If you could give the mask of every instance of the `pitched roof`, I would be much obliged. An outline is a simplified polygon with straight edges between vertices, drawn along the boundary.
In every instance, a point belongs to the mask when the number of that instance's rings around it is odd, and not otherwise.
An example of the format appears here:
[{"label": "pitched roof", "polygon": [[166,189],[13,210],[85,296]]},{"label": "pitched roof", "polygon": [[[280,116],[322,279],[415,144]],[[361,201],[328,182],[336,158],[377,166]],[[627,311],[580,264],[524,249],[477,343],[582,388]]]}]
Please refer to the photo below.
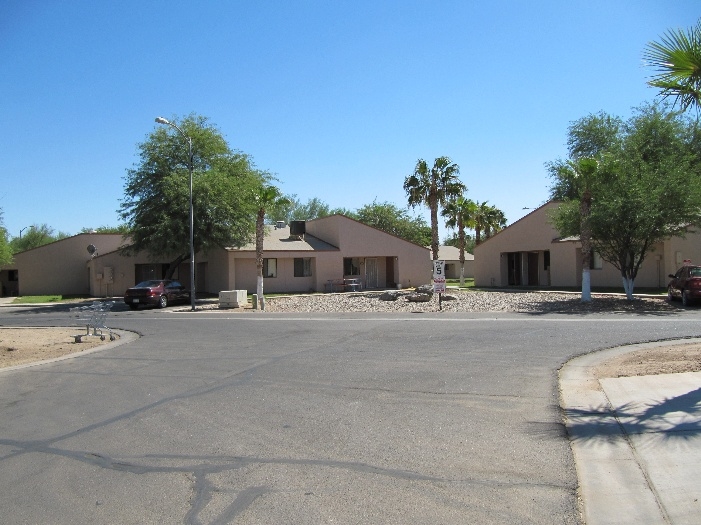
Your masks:
[{"label": "pitched roof", "polygon": [[[290,236],[290,226],[285,226],[281,228],[273,226],[266,226],[266,230],[264,240],[264,248],[266,252],[277,251],[323,251],[338,250],[339,248],[308,234],[301,236]],[[227,248],[231,251],[255,251],[256,247],[254,241],[239,248]]]},{"label": "pitched roof", "polygon": [[[438,252],[438,260],[459,260],[460,252],[458,247],[444,245],[440,245]],[[464,254],[466,261],[470,260],[474,260],[474,255],[469,253],[466,250]]]}]

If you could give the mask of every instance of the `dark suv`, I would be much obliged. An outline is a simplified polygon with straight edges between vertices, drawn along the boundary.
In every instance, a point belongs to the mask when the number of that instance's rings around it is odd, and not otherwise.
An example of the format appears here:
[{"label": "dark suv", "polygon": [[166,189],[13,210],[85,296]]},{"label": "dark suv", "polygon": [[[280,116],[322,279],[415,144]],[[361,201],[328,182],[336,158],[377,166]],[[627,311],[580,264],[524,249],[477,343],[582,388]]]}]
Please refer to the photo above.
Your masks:
[{"label": "dark suv", "polygon": [[137,309],[141,304],[154,305],[162,309],[172,303],[189,301],[190,297],[190,293],[178,281],[168,280],[148,280],[140,283],[133,287],[126,290],[124,297],[124,302],[132,309]]},{"label": "dark suv", "polygon": [[688,306],[693,302],[701,298],[701,266],[688,265],[681,268],[674,274],[668,275],[672,279],[668,285],[668,299],[670,302],[674,299],[680,297],[684,306]]}]

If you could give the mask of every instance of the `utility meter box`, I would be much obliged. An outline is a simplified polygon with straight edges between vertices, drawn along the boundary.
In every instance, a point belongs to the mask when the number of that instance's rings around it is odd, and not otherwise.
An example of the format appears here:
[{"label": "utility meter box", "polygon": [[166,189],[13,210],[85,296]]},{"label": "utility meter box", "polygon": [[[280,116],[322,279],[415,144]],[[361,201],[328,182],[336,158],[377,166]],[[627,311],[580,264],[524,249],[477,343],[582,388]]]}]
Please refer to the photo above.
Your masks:
[{"label": "utility meter box", "polygon": [[248,303],[247,296],[247,290],[232,290],[228,291],[219,291],[219,308],[236,308],[243,307]]}]

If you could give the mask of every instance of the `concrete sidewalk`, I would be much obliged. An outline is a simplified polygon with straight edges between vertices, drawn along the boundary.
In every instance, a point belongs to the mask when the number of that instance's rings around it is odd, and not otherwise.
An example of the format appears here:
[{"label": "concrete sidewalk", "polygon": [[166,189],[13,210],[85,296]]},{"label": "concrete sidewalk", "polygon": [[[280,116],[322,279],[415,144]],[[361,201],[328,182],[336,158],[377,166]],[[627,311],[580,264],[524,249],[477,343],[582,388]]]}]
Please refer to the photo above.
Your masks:
[{"label": "concrete sidewalk", "polygon": [[[570,361],[560,370],[561,401],[576,463],[585,523],[589,525],[610,524],[700,524],[701,520],[701,372],[619,378],[595,379],[591,369],[601,362],[629,352],[657,346],[668,346],[674,342],[666,342],[626,346],[585,355]],[[701,340],[684,339],[684,344]]]}]

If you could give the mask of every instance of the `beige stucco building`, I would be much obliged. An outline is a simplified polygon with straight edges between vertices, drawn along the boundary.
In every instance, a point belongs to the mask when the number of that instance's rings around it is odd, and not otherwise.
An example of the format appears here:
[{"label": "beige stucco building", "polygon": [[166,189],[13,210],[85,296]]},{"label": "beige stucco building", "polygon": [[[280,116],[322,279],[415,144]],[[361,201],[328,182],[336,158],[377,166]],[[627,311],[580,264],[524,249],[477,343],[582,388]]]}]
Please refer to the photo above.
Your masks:
[{"label": "beige stucco building", "polygon": [[[453,246],[441,245],[438,252],[438,260],[445,260],[445,277],[449,279],[460,279],[460,274],[461,266],[459,258],[459,248]],[[465,259],[464,266],[464,278],[470,278],[474,277],[474,255],[465,251],[464,255]]]},{"label": "beige stucco building", "polygon": [[[552,201],[545,204],[482,243],[475,247],[475,286],[482,287],[532,286],[545,287],[581,287],[582,266],[581,244],[577,238],[562,239],[549,220],[549,215],[560,203]],[[701,235],[697,232],[690,232],[683,238],[673,238],[657,244],[646,256],[635,281],[635,287],[654,288],[665,288],[669,280],[667,276],[681,266],[685,260],[701,263]],[[595,254],[591,271],[591,286],[596,287],[622,287],[621,275],[618,270]]]},{"label": "beige stucco building", "polygon": [[[267,293],[324,291],[329,290],[329,281],[352,279],[364,289],[374,289],[416,286],[430,282],[431,270],[426,261],[430,259],[428,249],[368,226],[341,214],[303,222],[304,233],[291,235],[289,226],[269,227],[264,242],[264,288]],[[18,295],[61,294],[66,295],[121,296],[127,288],[143,280],[164,277],[169,261],[154,259],[148,252],[125,258],[118,249],[124,241],[121,235],[81,234],[15,255],[14,266],[5,270],[16,273]],[[196,290],[200,293],[216,293],[226,290],[244,290],[255,294],[257,271],[255,261],[255,245],[238,248],[218,249],[196,255]],[[189,260],[179,266],[173,277],[189,288]],[[91,254],[86,248],[92,244],[98,250]]]}]

